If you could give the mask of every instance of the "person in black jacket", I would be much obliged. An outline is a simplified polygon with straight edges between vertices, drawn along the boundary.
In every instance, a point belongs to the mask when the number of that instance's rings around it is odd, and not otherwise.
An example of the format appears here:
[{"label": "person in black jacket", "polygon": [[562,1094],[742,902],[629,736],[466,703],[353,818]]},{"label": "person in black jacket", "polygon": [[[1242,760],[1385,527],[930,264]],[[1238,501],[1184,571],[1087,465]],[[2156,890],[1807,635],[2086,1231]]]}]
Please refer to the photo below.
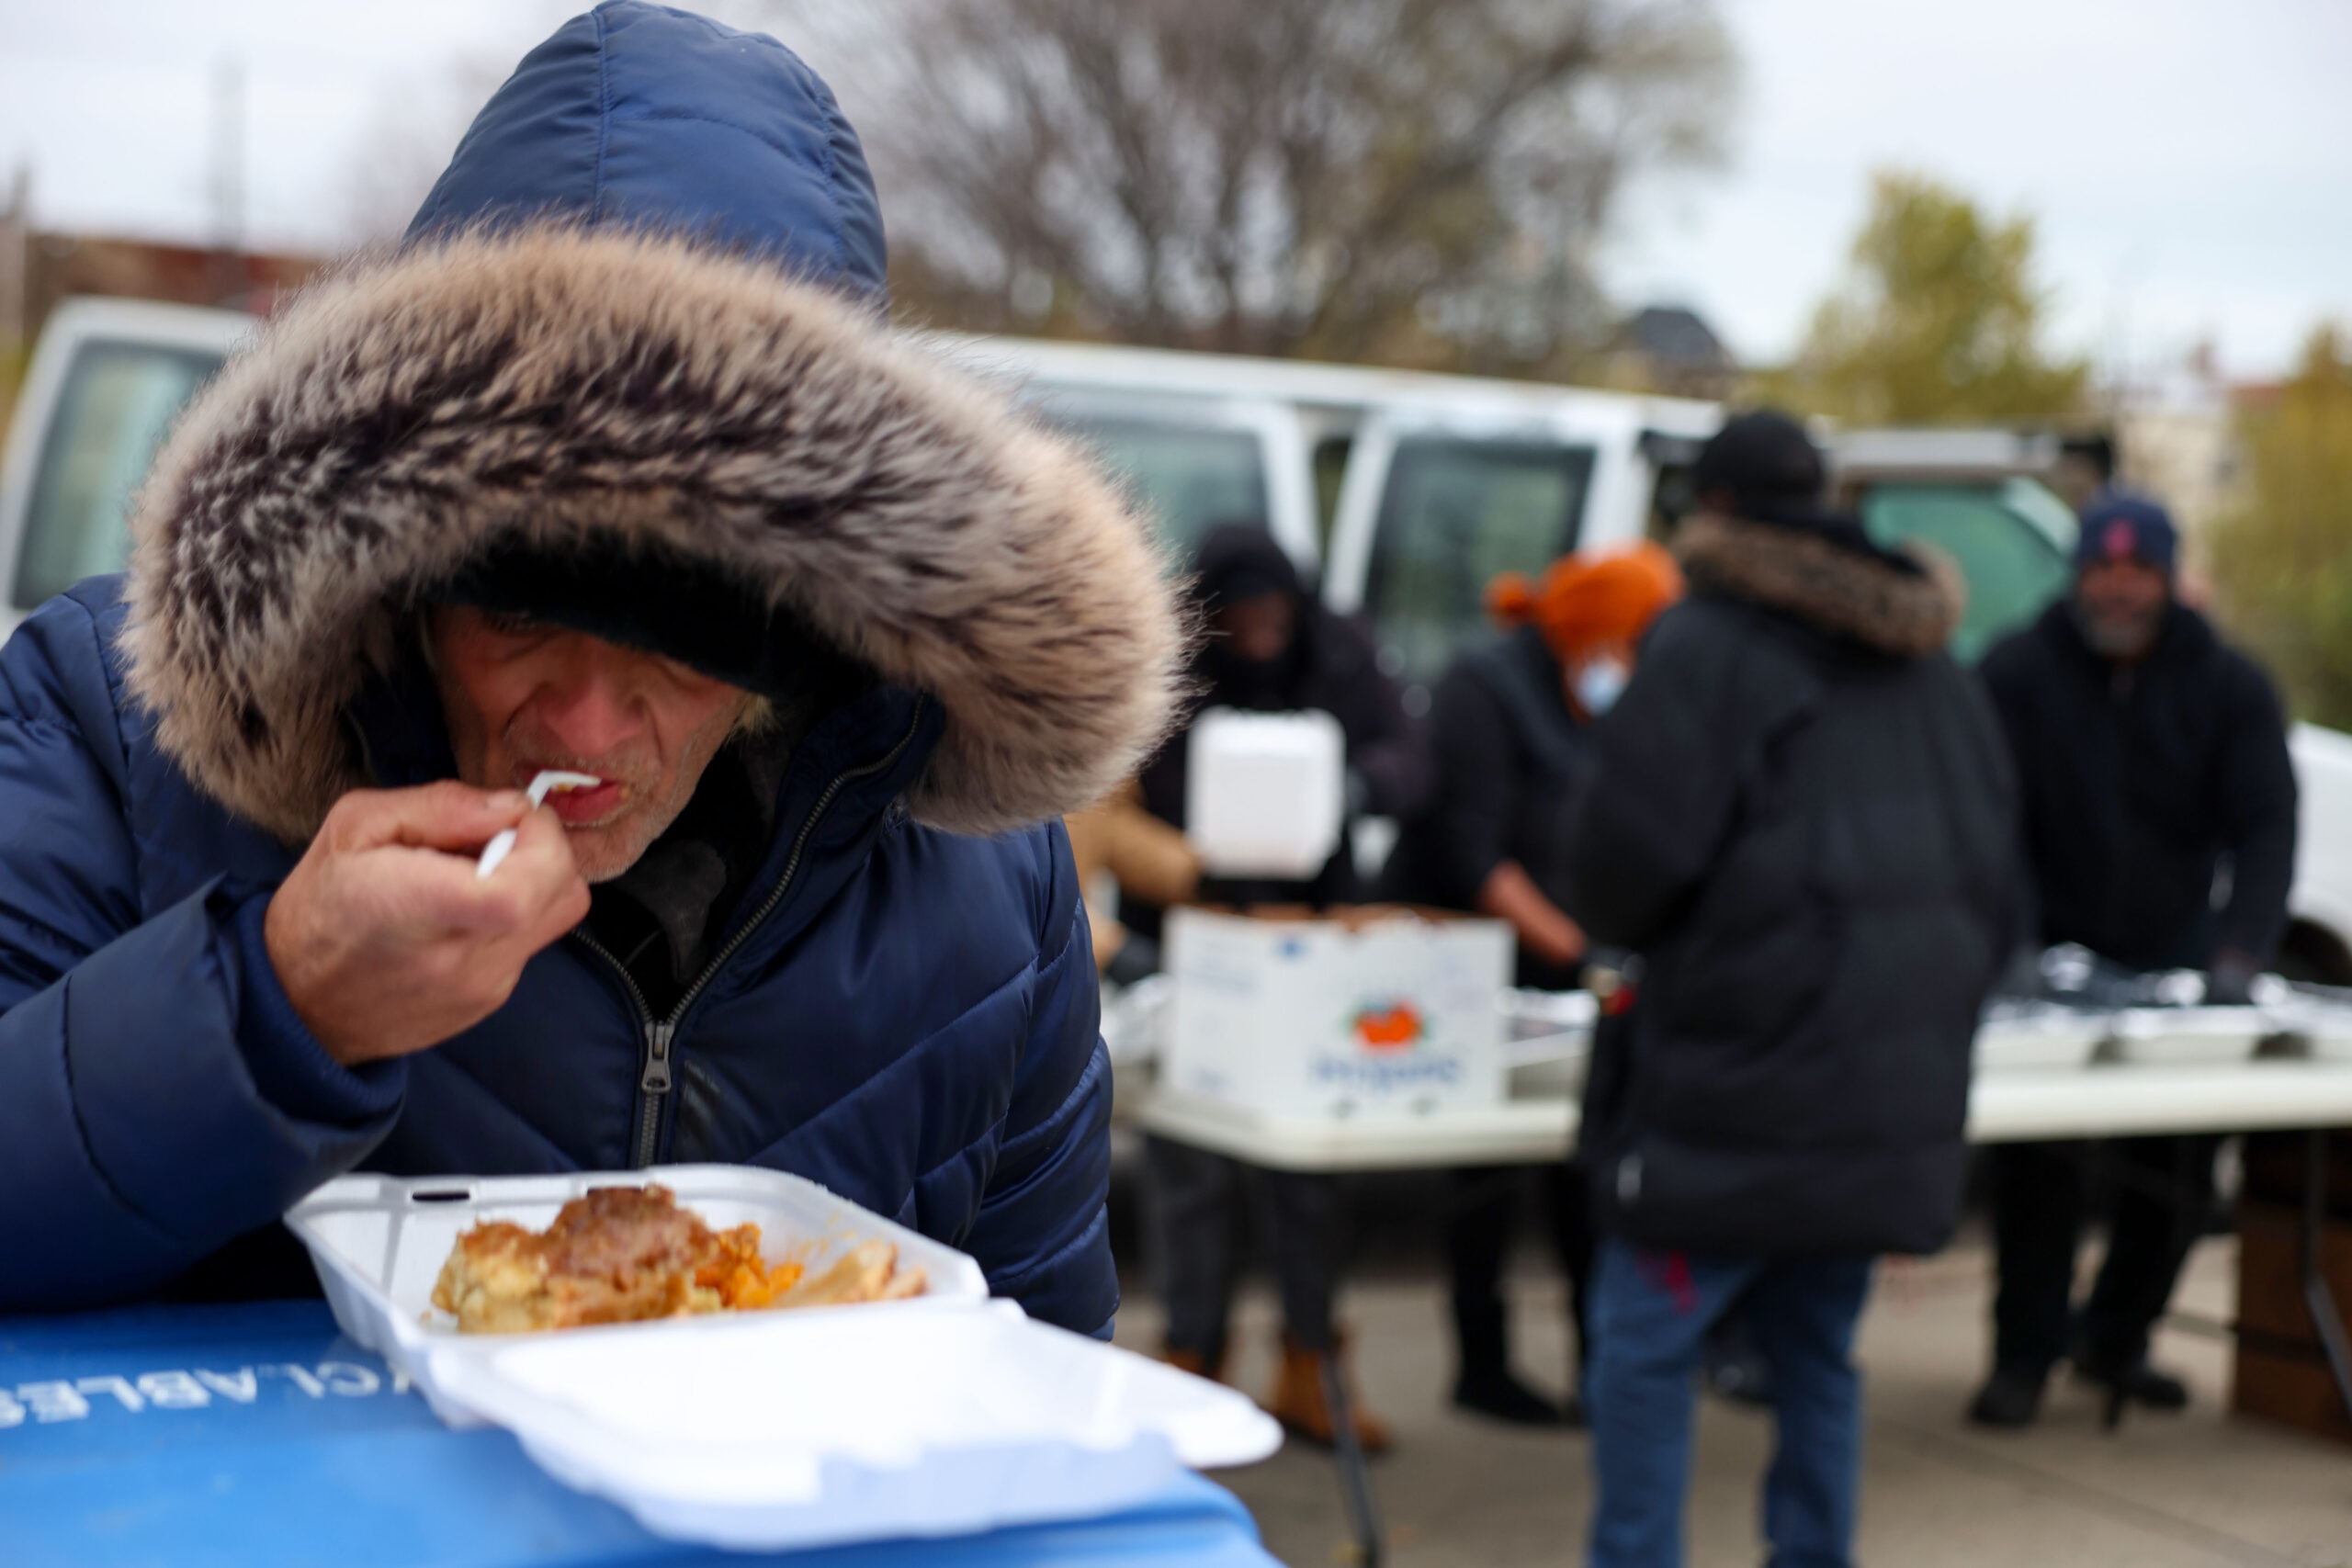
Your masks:
[{"label": "person in black jacket", "polygon": [[[1208,631],[1195,660],[1193,716],[1212,706],[1267,712],[1323,711],[1338,718],[1344,735],[1348,814],[1409,815],[1418,810],[1431,781],[1425,738],[1404,710],[1401,687],[1377,669],[1372,639],[1361,627],[1324,609],[1306,590],[1292,562],[1261,525],[1239,524],[1213,530],[1200,547],[1193,592]],[[1146,1141],[1155,1195],[1159,1291],[1168,1313],[1166,1348],[1170,1362],[1209,1376],[1221,1376],[1227,1355],[1227,1314],[1236,1274],[1232,1213],[1245,1168],[1229,1158],[1153,1135]],[[1260,1172],[1272,1200],[1276,1262],[1286,1321],[1282,1360],[1268,1408],[1295,1433],[1327,1444],[1335,1436],[1322,1382],[1326,1359],[1338,1353],[1332,1301],[1339,1269],[1337,1183],[1329,1175]],[[1196,897],[1204,903],[1307,905],[1317,908],[1363,897],[1349,834],[1317,875],[1299,882],[1203,877]],[[1185,827],[1189,720],[1140,775],[1144,807],[1164,822]],[[1139,902],[1121,907],[1130,931],[1158,942],[1161,910]],[[1356,1404],[1356,1436],[1369,1452],[1387,1446],[1385,1427]]]},{"label": "person in black jacket", "polygon": [[1950,563],[1876,549],[1855,523],[1821,511],[1821,459],[1793,421],[1765,412],[1735,419],[1703,448],[1693,473],[1701,506],[1675,539],[1692,596],[1657,619],[1629,689],[1594,732],[1594,773],[1567,832],[1568,911],[1595,941],[1633,949],[1644,963],[1635,1002],[1597,1042],[1581,1135],[1601,1233],[1591,1310],[1596,1342],[1587,1387],[1598,1488],[1589,1561],[1599,1568],[1679,1562],[1694,1372],[1708,1328],[1736,1307],[1770,1366],[1780,1444],[1765,1486],[1765,1526],[1775,1562],[1848,1562],[1859,1476],[1860,1386],[1849,1352],[1876,1254],[1932,1252],[1948,1239],[1961,1211],[1970,1053],[1979,1012],[2011,944],[2015,789],[1998,726],[1980,689],[1940,651],[1960,615],[1964,591]]},{"label": "person in black jacket", "polygon": [[[1563,557],[1535,582],[1507,573],[1488,589],[1489,612],[1510,635],[1459,659],[1434,688],[1430,725],[1438,783],[1426,810],[1405,824],[1383,875],[1384,897],[1500,918],[1515,930],[1517,985],[1556,991],[1580,987],[1587,948],[1584,933],[1566,914],[1562,850],[1573,795],[1588,773],[1588,726],[1614,704],[1634,667],[1637,641],[1657,614],[1682,592],[1681,574],[1664,548],[1645,544],[1607,555]],[[1518,1216],[1524,1167],[1481,1167],[1457,1170],[1446,1235],[1459,1364],[1453,1402],[1460,1407],[1521,1425],[1581,1423],[1579,1404],[1555,1404],[1512,1373],[1500,1278]],[[1581,1360],[1590,1342],[1582,1324],[1592,1239],[1580,1168],[1566,1161],[1542,1169],[1553,1236],[1568,1280]]]},{"label": "person in black jacket", "polygon": [[[1346,818],[1410,816],[1427,797],[1433,777],[1425,731],[1405,711],[1401,685],[1377,669],[1375,644],[1363,627],[1328,610],[1306,589],[1295,566],[1262,524],[1234,523],[1212,529],[1198,547],[1193,592],[1208,627],[1192,670],[1198,698],[1188,719],[1140,773],[1144,803],[1150,814],[1181,828],[1186,824],[1190,719],[1211,706],[1261,712],[1323,711],[1338,718],[1345,737]],[[1304,882],[1204,878],[1196,898],[1204,903],[1324,905],[1361,901],[1365,890],[1355,868],[1351,832],[1344,832],[1341,844],[1317,875]],[[1158,940],[1159,909],[1139,904],[1126,919],[1131,931]]]},{"label": "person in black jacket", "polygon": [[[2266,676],[2173,595],[2177,536],[2163,509],[2137,497],[2098,497],[2083,517],[2075,592],[1988,653],[1982,671],[2010,740],[2023,789],[2025,840],[2044,943],[2074,942],[2133,969],[2206,968],[2208,1001],[2240,1002],[2282,932],[2295,853],[2297,798],[2280,704]],[[2200,1210],[2211,1196],[2214,1136],[2125,1139],[2111,1146],[2132,1179],[2117,1190],[2108,1254],[2070,1349],[2077,1373],[2121,1398],[2165,1409],[2186,1404],[2187,1386],[2146,1363],[2150,1326],[2165,1308],[2193,1234],[2163,1192]],[[1978,1424],[2018,1427],[2035,1419],[2050,1368],[2070,1353],[2069,1306],[2084,1205],[2080,1145],[2005,1147],[1993,1166],[1998,1266],[1994,1372],[1970,1410]],[[2228,901],[2215,908],[2216,873],[2227,863]]]}]

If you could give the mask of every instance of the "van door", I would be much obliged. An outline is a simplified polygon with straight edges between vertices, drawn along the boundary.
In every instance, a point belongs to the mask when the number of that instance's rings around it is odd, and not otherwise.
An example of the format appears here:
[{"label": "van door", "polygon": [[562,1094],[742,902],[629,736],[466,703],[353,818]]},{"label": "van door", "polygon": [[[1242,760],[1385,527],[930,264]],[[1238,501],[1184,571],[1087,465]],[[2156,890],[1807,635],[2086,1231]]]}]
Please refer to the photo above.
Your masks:
[{"label": "van door", "polygon": [[0,478],[0,571],[7,581],[0,603],[0,637],[11,631],[31,610],[85,577],[124,570],[130,555],[130,505],[164,434],[189,397],[223,362],[229,342],[254,323],[238,313],[110,300],[77,300],[60,308],[48,323],[21,392]]},{"label": "van door", "polygon": [[1426,711],[1428,689],[1456,656],[1495,635],[1484,611],[1487,585],[1500,571],[1535,573],[1577,546],[1595,475],[1597,446],[1533,432],[1468,433],[1374,421],[1358,436],[1339,502],[1329,600],[1334,608],[1370,618],[1385,671],[1406,682],[1408,710]]}]

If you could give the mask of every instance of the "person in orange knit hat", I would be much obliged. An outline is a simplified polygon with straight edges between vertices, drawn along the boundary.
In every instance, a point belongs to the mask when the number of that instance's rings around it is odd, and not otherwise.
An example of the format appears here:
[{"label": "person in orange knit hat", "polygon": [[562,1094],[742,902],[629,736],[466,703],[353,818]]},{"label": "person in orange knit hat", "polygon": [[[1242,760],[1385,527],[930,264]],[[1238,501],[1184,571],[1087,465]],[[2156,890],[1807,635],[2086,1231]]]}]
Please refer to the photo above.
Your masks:
[{"label": "person in orange knit hat", "polygon": [[[1642,636],[1658,613],[1683,594],[1681,573],[1666,549],[1645,543],[1615,551],[1565,556],[1534,579],[1506,572],[1488,586],[1487,607],[1505,637],[1462,657],[1433,689],[1430,718],[1439,783],[1428,808],[1404,825],[1381,888],[1389,898],[1487,915],[1509,921],[1517,935],[1517,984],[1553,991],[1578,987],[1588,953],[1584,933],[1566,914],[1558,863],[1569,803],[1584,773],[1588,728],[1608,711],[1631,678]],[[1555,1405],[1510,1369],[1506,1309],[1498,1286],[1527,1173],[1516,1167],[1458,1170],[1448,1238],[1459,1361],[1453,1402],[1462,1408],[1522,1425],[1554,1425],[1581,1418],[1575,1398]],[[1554,1234],[1568,1273],[1583,1359],[1583,1278],[1593,1247],[1578,1175],[1566,1164],[1544,1168]]]}]

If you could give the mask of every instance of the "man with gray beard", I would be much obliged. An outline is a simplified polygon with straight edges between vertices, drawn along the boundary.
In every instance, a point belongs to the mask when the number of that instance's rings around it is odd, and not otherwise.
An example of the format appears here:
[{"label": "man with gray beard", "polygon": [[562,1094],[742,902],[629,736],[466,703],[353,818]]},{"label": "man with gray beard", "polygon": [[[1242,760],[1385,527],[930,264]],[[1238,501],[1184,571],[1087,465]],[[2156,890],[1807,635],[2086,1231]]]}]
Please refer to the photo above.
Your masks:
[{"label": "man with gray beard", "polygon": [[[2141,498],[2104,494],[2083,513],[2075,592],[1990,652],[1981,668],[2015,754],[2041,942],[2076,943],[2131,969],[2204,968],[2209,1001],[2240,1003],[2282,933],[2294,859],[2297,801],[2279,700],[2260,668],[2228,646],[2175,592],[2178,537],[2164,509]],[[2186,1404],[2186,1386],[2147,1364],[2149,1329],[2164,1310],[2193,1233],[2161,1195],[2176,1180],[2188,1203],[2211,1198],[2215,1137],[2121,1139],[2110,1152],[2138,1177],[2118,1185],[2108,1257],[2078,1325],[2070,1324],[2070,1290],[2083,1209],[2081,1150],[2063,1145],[2003,1148],[1995,1166],[1999,1272],[1994,1373],[1970,1411],[1979,1425],[2022,1427],[2035,1420],[2050,1367],[2063,1358],[2116,1398],[2169,1410]],[[2227,900],[2216,905],[2217,874],[2227,865]]]}]

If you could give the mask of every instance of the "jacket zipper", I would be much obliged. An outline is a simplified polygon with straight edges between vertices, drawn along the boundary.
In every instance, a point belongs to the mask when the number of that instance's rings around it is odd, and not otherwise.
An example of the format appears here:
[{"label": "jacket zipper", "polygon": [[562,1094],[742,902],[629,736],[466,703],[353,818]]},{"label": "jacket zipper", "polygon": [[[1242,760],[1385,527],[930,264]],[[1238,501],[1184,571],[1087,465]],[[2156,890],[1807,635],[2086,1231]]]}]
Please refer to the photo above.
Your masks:
[{"label": "jacket zipper", "polygon": [[781,904],[794,883],[809,838],[842,789],[892,767],[911,744],[922,717],[923,701],[919,697],[907,731],[883,758],[836,774],[828,784],[799,829],[777,884],[696,976],[666,1019],[655,1020],[642,991],[619,961],[582,924],[570,934],[614,970],[628,995],[645,1044],[635,1109],[632,1166],[640,1168],[652,1165],[658,1154],[662,1113],[674,1081],[672,1049],[683,1018],[721,969]]}]

